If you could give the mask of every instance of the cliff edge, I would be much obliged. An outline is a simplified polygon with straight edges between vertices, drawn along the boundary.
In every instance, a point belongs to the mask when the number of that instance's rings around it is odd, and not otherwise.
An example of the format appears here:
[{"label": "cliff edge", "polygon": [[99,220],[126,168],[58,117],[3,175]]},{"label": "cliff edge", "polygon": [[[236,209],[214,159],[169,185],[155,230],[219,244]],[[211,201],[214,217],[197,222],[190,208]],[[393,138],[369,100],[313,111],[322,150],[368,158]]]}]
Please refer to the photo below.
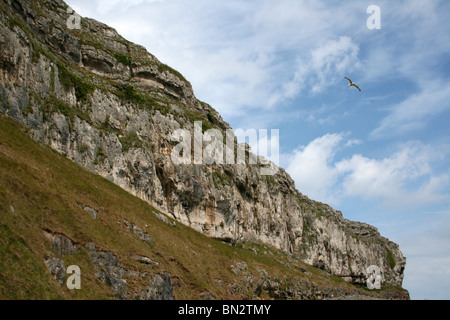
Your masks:
[{"label": "cliff edge", "polygon": [[16,0],[1,0],[0,5],[0,111],[28,128],[33,139],[52,148],[86,169],[104,177],[153,206],[161,213],[212,238],[232,243],[252,242],[270,246],[354,284],[366,284],[367,268],[373,264],[381,269],[382,285],[402,286],[406,261],[398,245],[381,236],[375,227],[365,224],[344,219],[342,213],[325,204],[311,200],[296,189],[290,176],[281,167],[273,176],[262,175],[258,166],[246,164],[238,165],[215,164],[175,165],[170,157],[177,143],[171,138],[175,130],[183,128],[195,136],[194,121],[202,121],[202,132],[214,128],[223,131],[231,128],[211,106],[196,99],[191,84],[177,71],[162,63],[145,49],[122,38],[114,29],[89,18],[81,18],[79,29],[69,28],[67,22],[71,15],[66,4],[59,0],[28,1]]}]

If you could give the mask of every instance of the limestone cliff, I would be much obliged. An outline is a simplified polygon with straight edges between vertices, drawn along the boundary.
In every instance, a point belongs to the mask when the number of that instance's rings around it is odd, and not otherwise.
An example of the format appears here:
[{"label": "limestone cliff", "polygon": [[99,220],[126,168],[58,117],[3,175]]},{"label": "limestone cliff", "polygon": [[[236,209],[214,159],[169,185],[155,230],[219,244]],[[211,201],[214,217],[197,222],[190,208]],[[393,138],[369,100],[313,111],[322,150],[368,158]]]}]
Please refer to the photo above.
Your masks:
[{"label": "limestone cliff", "polygon": [[250,241],[272,246],[353,283],[365,283],[367,266],[378,265],[383,272],[383,283],[401,286],[406,261],[396,244],[381,236],[375,227],[344,219],[341,213],[324,204],[312,201],[295,189],[294,182],[282,168],[273,176],[262,176],[258,167],[250,165],[174,165],[170,155],[176,143],[171,138],[173,131],[182,128],[189,130],[194,137],[194,121],[203,121],[203,129],[216,128],[222,131],[231,128],[213,108],[195,98],[191,85],[181,74],[161,62],[142,47],[125,40],[114,29],[94,20],[86,18],[81,19],[81,29],[71,29],[66,26],[70,15],[64,2],[59,0],[27,1],[17,0],[1,0],[0,5],[0,72],[1,112],[30,128],[29,134],[37,141],[49,145],[83,167],[108,179],[182,223],[212,237],[231,242]]}]

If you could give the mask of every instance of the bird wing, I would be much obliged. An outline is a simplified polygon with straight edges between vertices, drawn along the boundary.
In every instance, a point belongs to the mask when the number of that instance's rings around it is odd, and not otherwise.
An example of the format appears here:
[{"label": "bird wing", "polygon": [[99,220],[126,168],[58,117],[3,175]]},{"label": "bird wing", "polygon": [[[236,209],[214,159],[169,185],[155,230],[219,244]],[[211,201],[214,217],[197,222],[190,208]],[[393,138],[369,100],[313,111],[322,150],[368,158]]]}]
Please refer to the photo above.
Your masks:
[{"label": "bird wing", "polygon": [[361,90],[357,85],[353,84],[351,85],[353,86],[359,90],[361,93]]},{"label": "bird wing", "polygon": [[345,77],[345,79],[346,79],[351,83],[349,84],[353,84],[352,80],[348,79],[350,78]]}]

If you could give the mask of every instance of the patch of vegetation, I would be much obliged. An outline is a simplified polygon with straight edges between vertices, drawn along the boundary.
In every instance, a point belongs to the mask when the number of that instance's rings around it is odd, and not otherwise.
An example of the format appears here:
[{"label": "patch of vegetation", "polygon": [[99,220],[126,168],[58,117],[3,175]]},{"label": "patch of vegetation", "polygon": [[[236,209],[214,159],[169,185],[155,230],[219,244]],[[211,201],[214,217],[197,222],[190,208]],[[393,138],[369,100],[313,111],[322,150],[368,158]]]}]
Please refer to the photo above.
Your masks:
[{"label": "patch of vegetation", "polygon": [[10,17],[9,21],[8,22],[8,26],[11,31],[13,31],[16,26],[23,30],[25,32],[27,31],[27,27],[23,21],[14,17]]},{"label": "patch of vegetation", "polygon": [[130,66],[131,64],[131,58],[129,56],[119,53],[115,53],[114,56],[115,59],[119,62],[126,66]]},{"label": "patch of vegetation", "polygon": [[316,238],[316,236],[314,230],[314,223],[313,218],[312,216],[308,214],[304,214],[303,219],[303,226],[302,235],[306,241],[304,242],[310,244],[315,242]]},{"label": "patch of vegetation", "polygon": [[276,186],[277,184],[277,183],[274,177],[270,175],[266,175],[268,176],[265,176],[266,181],[272,186]]},{"label": "patch of vegetation", "polygon": [[[215,128],[211,125],[213,124],[209,122],[209,118],[207,115],[206,120],[202,113],[198,111],[194,111],[184,108],[184,115],[189,121],[193,123],[197,121],[201,121],[202,123],[202,133],[206,132],[207,130]],[[209,112],[208,115],[210,115]]]},{"label": "patch of vegetation", "polygon": [[212,174],[212,176],[214,184],[216,187],[217,188],[224,185],[230,185],[232,181],[231,182],[231,178],[228,175],[228,174],[220,172],[221,171],[213,171]]},{"label": "patch of vegetation", "polygon": [[25,118],[26,117],[30,114],[34,112],[33,106],[30,104],[32,103],[28,104],[27,108],[22,110],[22,114]]},{"label": "patch of vegetation", "polygon": [[[54,299],[58,296],[54,293],[54,289],[48,273],[46,271],[44,265],[38,257],[34,255],[33,251],[22,236],[16,233],[7,223],[3,222],[0,226],[0,255],[3,259],[0,259],[0,298],[9,300],[20,299],[33,299],[37,296],[47,299]],[[22,268],[25,264],[26,268]]]},{"label": "patch of vegetation", "polygon": [[145,97],[137,92],[136,92],[135,88],[131,85],[124,85],[119,88],[122,98],[123,98],[131,102],[134,102],[140,104],[145,103]]},{"label": "patch of vegetation", "polygon": [[89,32],[75,29],[71,31],[80,39],[80,43],[81,45],[94,47],[95,49],[102,50],[102,46],[101,43],[94,38],[92,36]]},{"label": "patch of vegetation", "polygon": [[76,117],[80,118],[80,119],[85,121],[90,124],[92,124],[91,118],[88,113],[75,106],[71,106],[64,102],[58,99],[54,95],[50,95],[40,106],[40,109],[43,113],[44,121],[46,121],[53,113],[58,112],[66,116],[70,126]]},{"label": "patch of vegetation", "polygon": [[132,148],[137,148],[139,149],[143,147],[143,143],[140,139],[136,132],[132,133],[120,138],[119,139],[122,145],[122,150],[123,152],[127,152]]},{"label": "patch of vegetation", "polygon": [[386,253],[390,268],[393,269],[395,268],[396,264],[396,262],[392,252],[386,247]]},{"label": "patch of vegetation", "polygon": [[96,159],[94,160],[93,164],[96,165],[103,163],[108,157],[105,153],[101,146],[100,146],[97,151]]},{"label": "patch of vegetation", "polygon": [[40,51],[35,49],[33,49],[32,52],[31,59],[32,63],[37,64],[39,62],[41,55]]},{"label": "patch of vegetation", "polygon": [[112,125],[110,121],[110,117],[108,114],[105,118],[105,120],[100,124],[98,128],[106,132],[113,133],[117,134],[118,132]]},{"label": "patch of vegetation", "polygon": [[53,56],[39,44],[34,40],[32,40],[33,48],[32,57],[32,61],[33,63],[37,63],[39,60],[41,56],[43,56],[47,57],[50,61],[54,61],[55,60]]},{"label": "patch of vegetation", "polygon": [[140,107],[147,110],[159,110],[161,114],[167,114],[171,108],[166,104],[159,101],[153,97],[148,94],[146,94],[139,92],[131,85],[119,85],[115,87],[117,88],[116,93],[117,96],[124,101],[134,103]]},{"label": "patch of vegetation", "polygon": [[86,101],[88,96],[95,91],[95,86],[89,82],[84,80],[67,69],[62,63],[58,63],[58,71],[59,79],[61,83],[66,90],[73,87],[75,90],[75,94],[78,101]]},{"label": "patch of vegetation", "polygon": [[55,69],[53,65],[51,66],[50,75],[50,81],[49,88],[50,86],[49,92],[50,90],[50,94],[54,94],[55,92],[55,77],[56,77],[55,73]]},{"label": "patch of vegetation", "polygon": [[213,125],[216,124],[216,120],[214,116],[210,113],[208,113],[207,116],[208,121]]},{"label": "patch of vegetation", "polygon": [[89,147],[87,145],[83,144],[77,144],[77,149],[79,153],[85,153],[88,149],[89,151]]},{"label": "patch of vegetation", "polygon": [[165,64],[161,63],[158,66],[158,70],[160,73],[167,72],[168,72],[174,75],[180,79],[181,80],[187,82],[187,81],[181,73],[175,70],[169,66]]},{"label": "patch of vegetation", "polygon": [[163,104],[158,102],[154,105],[153,109],[156,111],[158,111],[163,115],[169,114],[170,108],[167,104]]},{"label": "patch of vegetation", "polygon": [[203,133],[211,129],[213,129],[213,127],[210,123],[206,121],[202,121],[202,131]]}]

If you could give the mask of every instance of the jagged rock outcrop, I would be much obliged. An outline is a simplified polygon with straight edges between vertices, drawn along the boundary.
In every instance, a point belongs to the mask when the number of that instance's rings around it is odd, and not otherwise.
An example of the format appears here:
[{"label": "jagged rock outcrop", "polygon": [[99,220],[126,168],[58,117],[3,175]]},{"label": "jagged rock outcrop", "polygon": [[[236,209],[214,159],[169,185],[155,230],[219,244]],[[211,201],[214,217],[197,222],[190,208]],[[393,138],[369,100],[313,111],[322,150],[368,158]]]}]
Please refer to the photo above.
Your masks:
[{"label": "jagged rock outcrop", "polygon": [[73,241],[65,236],[63,235],[55,234],[51,232],[47,231],[43,231],[46,238],[50,241],[51,245],[51,247],[55,250],[58,255],[62,257],[63,256],[73,254],[77,252],[77,248]]},{"label": "jagged rock outcrop", "polygon": [[[409,299],[407,294],[393,290],[385,290],[382,294],[377,296],[370,293],[364,295],[348,289],[330,286],[319,286],[313,282],[303,279],[295,277],[276,277],[270,276],[266,270],[260,269],[253,273],[249,271],[246,263],[241,261],[237,261],[231,267],[237,277],[237,281],[229,285],[228,288],[235,296],[246,299],[255,299],[255,297],[260,297],[263,292],[267,294],[270,299],[295,300],[379,300],[383,299],[390,300],[400,300]],[[302,273],[309,274],[303,268]],[[294,263],[291,267],[298,268]],[[322,271],[324,275],[328,275],[326,272]]]},{"label": "jagged rock outcrop", "polygon": [[66,272],[65,263],[64,261],[55,257],[51,257],[53,258],[46,259],[44,262],[47,267],[49,271],[53,276],[56,281],[61,285],[63,284],[66,276]]},{"label": "jagged rock outcrop", "polygon": [[[66,275],[66,270],[64,258],[69,255],[75,254],[81,250],[87,250],[96,271],[96,277],[112,289],[115,298],[121,300],[125,300],[129,298],[128,284],[126,278],[130,278],[145,280],[148,284],[142,287],[139,292],[134,294],[132,298],[136,300],[173,300],[173,289],[170,276],[166,272],[152,276],[145,272],[141,273],[124,268],[116,255],[108,251],[99,251],[94,243],[89,243],[83,246],[75,243],[65,235],[52,232],[49,230],[44,230],[44,234],[50,243],[53,251],[48,253],[48,257],[44,258],[44,263],[50,273],[59,284],[63,285]],[[158,265],[158,263],[153,261],[146,257],[136,257],[136,260],[146,265]]]},{"label": "jagged rock outcrop", "polygon": [[161,275],[157,274],[149,279],[149,286],[144,287],[141,292],[135,295],[135,300],[174,300],[171,279],[167,273],[162,273]]},{"label": "jagged rock outcrop", "polygon": [[138,226],[131,223],[127,221],[124,221],[125,225],[126,225],[130,232],[132,232],[137,235],[140,239],[150,244],[152,243],[152,239],[150,235],[146,233],[143,232]]},{"label": "jagged rock outcrop", "polygon": [[[36,140],[53,148],[87,169],[103,176],[182,223],[212,237],[232,242],[243,241],[261,242],[300,257],[305,261],[354,283],[365,283],[367,266],[378,265],[382,270],[383,283],[401,286],[406,261],[397,245],[382,237],[374,227],[344,219],[341,213],[324,204],[312,201],[295,189],[294,182],[281,167],[274,176],[262,176],[259,165],[175,165],[170,157],[176,144],[171,138],[176,129],[187,129],[194,138],[194,120],[203,121],[203,130],[214,128],[224,131],[231,128],[213,108],[195,98],[191,85],[182,75],[159,61],[142,47],[126,41],[113,29],[92,19],[82,18],[81,29],[67,29],[67,5],[61,0],[28,1],[16,0],[1,0],[0,5],[0,111],[30,128],[29,134]],[[147,291],[143,296],[168,296],[164,293]],[[120,297],[123,293],[119,282],[117,290]],[[166,282],[163,277],[154,282]]]}]

